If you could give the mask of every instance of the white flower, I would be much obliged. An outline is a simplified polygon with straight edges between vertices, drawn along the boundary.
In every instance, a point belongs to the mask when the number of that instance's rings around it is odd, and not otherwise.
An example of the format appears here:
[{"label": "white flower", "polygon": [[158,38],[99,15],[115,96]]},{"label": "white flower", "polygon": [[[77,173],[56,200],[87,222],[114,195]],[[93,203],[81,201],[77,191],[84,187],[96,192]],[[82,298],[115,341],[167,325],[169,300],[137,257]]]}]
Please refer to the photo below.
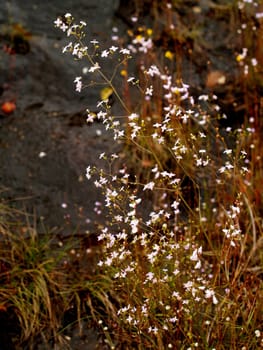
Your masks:
[{"label": "white flower", "polygon": [[153,94],[153,86],[152,85],[146,89],[145,95],[148,96],[152,96]]},{"label": "white flower", "polygon": [[195,266],[195,269],[200,269],[201,267],[201,261],[200,260],[198,261],[197,262]]},{"label": "white flower", "polygon": [[208,101],[209,97],[208,95],[200,95],[198,98],[198,100]]},{"label": "white flower", "polygon": [[179,214],[180,211],[178,207],[179,207],[180,203],[179,201],[174,201],[171,205],[171,206],[174,210],[174,212],[176,215]]},{"label": "white flower", "polygon": [[94,39],[89,42],[94,45],[95,45],[99,44],[98,40]]},{"label": "white flower", "polygon": [[256,329],[258,330],[255,330],[255,336],[259,338],[261,334],[260,330]]},{"label": "white flower", "polygon": [[80,45],[78,42],[76,45],[75,43],[72,53],[72,55],[74,55],[78,56],[78,53],[80,49]]},{"label": "white flower", "polygon": [[114,46],[112,46],[108,49],[113,52],[114,52],[118,50],[118,47]]},{"label": "white flower", "polygon": [[223,153],[228,155],[232,153],[232,149],[226,149],[226,151],[225,149]]},{"label": "white flower", "polygon": [[91,168],[89,165],[86,169],[86,177],[88,180],[91,179]]},{"label": "white flower", "polygon": [[128,118],[130,121],[138,119],[139,115],[135,113],[132,113],[132,114],[128,116]]},{"label": "white flower", "polygon": [[187,291],[190,291],[193,285],[193,282],[191,281],[187,281],[189,282],[184,283],[184,286]]},{"label": "white flower", "polygon": [[54,22],[55,26],[59,28],[61,27],[63,23],[61,19],[58,17]]},{"label": "white flower", "polygon": [[74,81],[74,82],[76,85],[75,89],[77,92],[81,92],[82,88],[82,77],[76,77]]},{"label": "white flower", "polygon": [[160,76],[161,73],[160,72],[157,66],[156,65],[152,65],[148,70],[146,73],[152,77],[155,75]]},{"label": "white flower", "polygon": [[130,50],[128,49],[124,49],[126,48],[122,49],[121,48],[120,53],[121,53],[125,55],[129,55],[130,54]]},{"label": "white flower", "polygon": [[96,117],[95,113],[88,113],[86,121],[88,123],[93,123],[95,118],[96,118]]},{"label": "white flower", "polygon": [[101,54],[101,57],[108,57],[108,56],[110,52],[107,50],[103,50]]},{"label": "white flower", "polygon": [[213,304],[216,304],[214,305],[218,304],[218,301],[215,295],[215,292],[213,290],[209,289],[205,291],[205,298],[209,299],[212,298]]},{"label": "white flower", "polygon": [[101,68],[97,62],[91,67],[90,67],[88,71],[92,73]]},{"label": "white flower", "polygon": [[66,25],[63,21],[60,27],[60,29],[64,32],[65,32],[69,29],[68,25]]},{"label": "white flower", "polygon": [[133,319],[131,316],[132,315],[129,315],[126,320],[129,324],[130,323],[134,320]]},{"label": "white flower", "polygon": [[146,189],[153,190],[155,183],[152,181],[148,183],[144,186],[143,191],[148,190]]},{"label": "white flower", "polygon": [[62,53],[64,53],[68,51],[70,51],[73,46],[72,42],[71,42],[63,48]]},{"label": "white flower", "polygon": [[199,259],[199,255],[203,254],[202,253],[202,246],[198,247],[200,248],[195,249],[190,258],[190,260],[194,261],[198,261]]},{"label": "white flower", "polygon": [[128,84],[130,82],[133,82],[135,79],[135,77],[129,77],[127,80]]},{"label": "white flower", "polygon": [[149,327],[148,330],[149,333],[153,332],[155,334],[159,333],[158,332],[158,328],[156,327]]},{"label": "white flower", "polygon": [[136,218],[135,218],[131,220],[130,225],[132,229],[132,232],[133,234],[138,232],[138,228],[139,220]]}]

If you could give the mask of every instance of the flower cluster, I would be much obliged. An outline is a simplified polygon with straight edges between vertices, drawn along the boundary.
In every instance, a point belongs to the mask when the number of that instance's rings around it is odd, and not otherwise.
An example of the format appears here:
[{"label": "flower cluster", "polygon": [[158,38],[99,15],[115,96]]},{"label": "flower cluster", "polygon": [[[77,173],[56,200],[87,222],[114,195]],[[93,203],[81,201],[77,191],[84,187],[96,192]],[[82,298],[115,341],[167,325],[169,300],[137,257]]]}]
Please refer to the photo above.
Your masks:
[{"label": "flower cluster", "polygon": [[[102,248],[102,253],[98,263],[99,275],[106,275],[114,290],[109,292],[110,296],[116,295],[116,315],[120,327],[139,339],[151,338],[158,345],[161,340],[164,347],[172,348],[174,339],[185,338],[183,342],[198,347],[198,342],[193,340],[192,334],[194,322],[197,329],[205,329],[206,346],[213,342],[218,333],[212,336],[214,324],[225,325],[223,318],[228,319],[233,304],[230,300],[232,290],[231,277],[236,275],[229,272],[232,257],[243,256],[249,230],[242,230],[243,221],[246,216],[245,206],[252,221],[254,250],[256,246],[255,222],[248,198],[253,184],[250,157],[255,146],[251,141],[256,133],[252,116],[246,126],[233,131],[232,127],[220,128],[220,120],[228,118],[221,110],[217,96],[210,93],[191,96],[189,84],[177,78],[158,62],[149,60],[154,49],[151,29],[145,29],[132,39],[132,43],[125,48],[115,45],[118,39],[115,28],[114,45],[101,49],[98,41],[93,39],[86,46],[83,42],[85,22],[75,25],[71,15],[66,14],[63,19],[58,18],[55,24],[70,37],[76,38],[63,48],[63,52],[69,52],[77,59],[87,58],[88,65],[82,75],[75,78],[76,90],[80,92],[84,86],[95,85],[95,77],[105,82],[125,112],[124,116],[113,116],[107,93],[97,104],[96,114],[87,110],[87,122],[91,123],[96,119],[102,123],[118,145],[118,153],[104,152],[98,157],[104,165],[95,169],[87,165],[86,176],[104,194],[104,200],[96,204],[94,210],[99,215],[104,211],[108,216],[105,224],[101,223],[98,234],[98,240]],[[139,79],[129,75],[127,65],[131,53],[146,57],[139,61]],[[257,60],[249,55],[248,49],[243,48],[235,60],[243,67],[249,58],[253,67],[257,68]],[[117,58],[117,67],[110,78],[103,70],[104,60]],[[112,83],[119,69],[124,80],[125,94],[121,94]],[[127,91],[135,89],[139,90],[140,94],[133,107]],[[255,1],[239,1],[239,8],[241,12]],[[231,288],[222,288],[221,281]],[[165,10],[170,11],[173,5],[169,4]],[[220,328],[221,335],[228,330]],[[258,329],[255,337],[261,337]],[[125,96],[129,103],[125,104]],[[202,337],[196,336],[200,342]]]}]

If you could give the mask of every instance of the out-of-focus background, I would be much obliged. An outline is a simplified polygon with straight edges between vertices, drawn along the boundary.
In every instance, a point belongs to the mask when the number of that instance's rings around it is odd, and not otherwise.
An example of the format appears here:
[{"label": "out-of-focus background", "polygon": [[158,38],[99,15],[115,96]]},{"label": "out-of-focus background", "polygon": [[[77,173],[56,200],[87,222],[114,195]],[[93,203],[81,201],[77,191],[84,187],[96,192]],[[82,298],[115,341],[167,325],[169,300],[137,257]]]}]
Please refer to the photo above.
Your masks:
[{"label": "out-of-focus background", "polygon": [[118,6],[118,1],[86,0],[59,0],[47,1],[33,0],[23,1],[17,0],[5,1],[1,0],[0,23],[0,103],[11,102],[17,107],[13,113],[7,114],[1,111],[0,116],[0,183],[2,197],[16,201],[16,205],[30,211],[34,210],[39,218],[43,219],[46,225],[52,227],[66,224],[66,231],[70,232],[77,227],[87,231],[89,221],[97,220],[93,209],[95,201],[100,200],[91,185],[84,180],[86,166],[96,162],[97,157],[107,145],[108,139],[98,136],[103,129],[102,125],[86,126],[85,108],[95,108],[99,98],[99,88],[94,88],[79,94],[75,90],[73,80],[80,75],[85,62],[76,61],[69,55],[62,55],[62,49],[69,40],[62,31],[54,27],[54,22],[57,17],[69,12],[78,20],[85,20],[87,24],[87,31],[90,38],[97,38],[103,43],[111,38],[111,32]]}]

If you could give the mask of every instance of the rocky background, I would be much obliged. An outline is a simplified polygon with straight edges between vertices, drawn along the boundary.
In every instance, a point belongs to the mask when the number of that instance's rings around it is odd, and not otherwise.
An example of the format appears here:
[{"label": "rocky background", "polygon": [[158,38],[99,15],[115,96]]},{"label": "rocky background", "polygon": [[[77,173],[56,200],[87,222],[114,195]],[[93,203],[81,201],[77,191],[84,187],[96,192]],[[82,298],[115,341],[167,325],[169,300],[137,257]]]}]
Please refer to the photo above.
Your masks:
[{"label": "rocky background", "polygon": [[[0,86],[1,90],[0,103],[7,101],[15,101],[16,109],[10,116],[2,112],[0,116],[0,181],[1,197],[15,201],[16,206],[35,213],[37,218],[41,218],[47,227],[63,227],[63,233],[82,232],[89,229],[88,223],[97,219],[94,209],[94,202],[100,199],[94,188],[85,178],[85,166],[97,163],[97,156],[112,143],[106,136],[98,136],[103,129],[102,125],[96,124],[89,127],[85,122],[85,111],[87,107],[92,109],[100,98],[98,88],[94,88],[79,94],[74,91],[74,78],[80,74],[85,62],[76,62],[70,57],[61,52],[68,39],[61,31],[55,28],[53,23],[57,16],[71,12],[75,19],[87,21],[90,38],[98,38],[102,43],[109,39],[114,20],[114,14],[118,6],[118,1],[88,0],[56,0],[44,2],[39,0],[15,1],[1,1],[0,24],[1,49],[0,54]],[[8,49],[14,47],[17,52],[11,55]],[[19,41],[20,36],[24,38],[24,43]]]}]

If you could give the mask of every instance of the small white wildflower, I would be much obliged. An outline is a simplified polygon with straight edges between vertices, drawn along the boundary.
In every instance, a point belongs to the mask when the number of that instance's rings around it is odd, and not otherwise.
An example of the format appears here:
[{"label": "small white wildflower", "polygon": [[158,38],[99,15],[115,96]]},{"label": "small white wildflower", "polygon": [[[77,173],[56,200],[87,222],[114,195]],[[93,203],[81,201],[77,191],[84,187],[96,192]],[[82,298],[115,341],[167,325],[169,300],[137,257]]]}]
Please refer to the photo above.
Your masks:
[{"label": "small white wildflower", "polygon": [[211,297],[214,305],[215,303],[215,306],[218,302],[217,298],[215,296],[215,292],[213,290],[209,289],[205,290],[205,298],[210,299]]},{"label": "small white wildflower", "polygon": [[196,269],[200,269],[201,267],[201,261],[200,260],[198,261],[197,262],[194,268]]},{"label": "small white wildflower", "polygon": [[121,53],[125,55],[129,55],[130,54],[130,50],[128,49],[123,48],[123,49],[120,50],[120,54]]},{"label": "small white wildflower", "polygon": [[225,149],[223,153],[228,155],[232,154],[232,149]]},{"label": "small white wildflower", "polygon": [[160,72],[157,66],[156,65],[152,65],[148,70],[148,71],[145,72],[152,77],[155,75],[160,76],[161,73]]},{"label": "small white wildflower", "polygon": [[148,96],[152,96],[153,94],[153,86],[152,85],[146,89],[145,95]]},{"label": "small white wildflower", "polygon": [[220,167],[218,171],[221,173],[224,173],[226,169],[223,165],[222,167]]},{"label": "small white wildflower", "polygon": [[118,50],[118,47],[116,46],[112,46],[108,49],[113,52],[114,52]]},{"label": "small white wildflower", "polygon": [[171,206],[174,210],[174,214],[176,215],[179,214],[180,211],[178,207],[179,207],[180,203],[179,201],[174,201],[171,205]]},{"label": "small white wildflower", "polygon": [[189,282],[184,283],[184,288],[188,291],[190,291],[193,285],[193,282],[191,281],[187,281]]},{"label": "small white wildflower", "polygon": [[198,98],[199,101],[208,101],[209,97],[208,95],[200,95]]},{"label": "small white wildflower", "polygon": [[133,319],[131,316],[132,315],[129,315],[126,320],[129,324],[130,323],[134,320]]},{"label": "small white wildflower", "polygon": [[110,52],[107,50],[103,50],[101,54],[101,57],[108,57]]},{"label": "small white wildflower", "polygon": [[203,165],[203,161],[202,158],[196,158],[196,166],[199,167]]},{"label": "small white wildflower", "polygon": [[169,322],[174,323],[175,323],[179,320],[178,319],[177,317],[173,317],[169,319]]},{"label": "small white wildflower", "polygon": [[[99,120],[104,119],[107,115],[107,113],[102,111],[99,111],[97,115],[97,117]],[[103,100],[102,102],[104,102]]]},{"label": "small white wildflower", "polygon": [[138,119],[139,116],[137,115],[139,114],[133,113],[132,114],[128,116],[128,118],[130,121]]},{"label": "small white wildflower", "polygon": [[158,328],[156,327],[149,327],[148,330],[149,333],[153,333],[152,332],[155,334],[159,333],[158,332]]},{"label": "small white wildflower", "polygon": [[225,165],[226,169],[230,170],[228,169],[232,169],[235,167],[233,165],[228,162],[227,161]]},{"label": "small white wildflower", "polygon": [[148,281],[150,281],[154,279],[154,277],[155,277],[153,272],[148,272],[146,275]]},{"label": "small white wildflower", "polygon": [[138,232],[138,228],[139,220],[137,218],[133,218],[130,223],[130,225],[132,229],[132,233],[134,234]]},{"label": "small white wildflower", "polygon": [[198,261],[199,259],[199,255],[203,254],[202,253],[202,246],[198,247],[200,248],[195,249],[193,253],[190,258],[190,260],[194,261]]},{"label": "small white wildflower", "polygon": [[88,71],[92,73],[95,72],[95,71],[100,69],[101,68],[99,64],[97,62],[91,67],[90,67]]},{"label": "small white wildflower", "polygon": [[76,85],[75,89],[77,92],[81,92],[82,88],[82,77],[80,76],[81,77],[76,77],[74,81],[74,82]]},{"label": "small white wildflower", "polygon": [[90,43],[96,46],[98,44],[99,44],[98,40],[94,39],[90,41]]},{"label": "small white wildflower", "polygon": [[88,166],[86,169],[86,177],[88,180],[91,179],[91,166]]},{"label": "small white wildflower", "polygon": [[129,77],[127,80],[128,83],[136,81],[135,80],[135,78],[133,77]]},{"label": "small white wildflower", "polygon": [[80,48],[80,44],[78,43],[76,44],[75,44],[73,48],[72,55],[78,55],[78,52]]},{"label": "small white wildflower", "polygon": [[189,118],[189,115],[185,114],[184,114],[179,118],[181,118],[184,124],[186,124]]},{"label": "small white wildflower", "polygon": [[95,118],[96,118],[96,115],[93,113],[88,113],[88,115],[86,121],[88,123],[93,123]]},{"label": "small white wildflower", "polygon": [[155,185],[156,184],[152,181],[153,182],[150,182],[143,186],[145,187],[143,189],[144,191],[148,189],[150,190],[154,190],[153,189]]},{"label": "small white wildflower", "polygon": [[64,47],[62,51],[62,53],[64,53],[71,50],[73,46],[72,42],[68,42],[70,43]]},{"label": "small white wildflower", "polygon": [[63,23],[61,19],[59,17],[54,21],[55,27],[61,28],[59,27],[61,27]]},{"label": "small white wildflower", "polygon": [[[97,103],[97,107],[100,108],[100,107],[105,105],[107,102],[107,100],[102,100]],[[98,115],[99,117],[99,112]],[[105,114],[104,115],[105,117]]]}]

